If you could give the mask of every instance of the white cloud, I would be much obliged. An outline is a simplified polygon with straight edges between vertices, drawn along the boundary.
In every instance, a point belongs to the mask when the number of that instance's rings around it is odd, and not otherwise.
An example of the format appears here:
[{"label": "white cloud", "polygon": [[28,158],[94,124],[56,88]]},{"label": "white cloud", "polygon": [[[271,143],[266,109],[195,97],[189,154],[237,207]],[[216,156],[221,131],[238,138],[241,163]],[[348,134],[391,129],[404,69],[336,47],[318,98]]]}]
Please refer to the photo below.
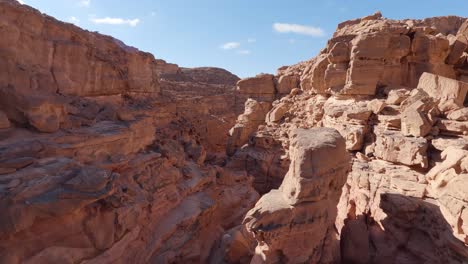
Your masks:
[{"label": "white cloud", "polygon": [[73,16],[69,17],[68,20],[69,22],[74,24],[77,25],[79,24],[80,20],[77,18]]},{"label": "white cloud", "polygon": [[241,44],[238,42],[230,42],[226,43],[222,45],[221,46],[222,49],[227,50],[235,49],[239,48]]},{"label": "white cloud", "polygon": [[25,2],[21,0],[17,0],[20,4],[24,5],[25,3]]},{"label": "white cloud", "polygon": [[100,24],[119,25],[128,25],[132,27],[135,27],[140,21],[141,20],[137,18],[135,19],[128,19],[116,18],[106,17],[104,18],[91,18],[90,21],[96,24]]},{"label": "white cloud", "polygon": [[318,27],[309,26],[297,24],[278,23],[274,23],[273,25],[273,29],[278,32],[281,33],[293,33],[312,36],[316,37],[320,37],[325,35],[324,30]]},{"label": "white cloud", "polygon": [[240,50],[236,53],[243,55],[249,55],[251,53],[250,50]]},{"label": "white cloud", "polygon": [[84,7],[89,7],[91,3],[91,0],[80,0],[78,3],[79,6]]},{"label": "white cloud", "polygon": [[249,43],[255,43],[256,41],[256,39],[254,38],[248,38],[247,41]]}]

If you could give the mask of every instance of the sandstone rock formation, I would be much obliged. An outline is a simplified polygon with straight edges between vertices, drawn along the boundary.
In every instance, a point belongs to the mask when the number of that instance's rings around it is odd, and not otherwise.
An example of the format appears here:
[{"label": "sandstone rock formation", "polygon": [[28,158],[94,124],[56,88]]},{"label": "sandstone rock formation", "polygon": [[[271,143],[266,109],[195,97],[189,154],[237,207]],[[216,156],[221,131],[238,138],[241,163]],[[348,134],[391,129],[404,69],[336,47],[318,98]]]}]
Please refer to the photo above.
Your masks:
[{"label": "sandstone rock formation", "polygon": [[[238,251],[244,258],[251,257],[253,263],[304,263],[376,263],[464,263],[468,258],[465,211],[468,204],[466,197],[466,152],[468,148],[468,131],[466,112],[468,108],[467,89],[468,65],[465,41],[468,19],[458,17],[443,17],[420,20],[392,20],[383,18],[380,13],[340,24],[332,39],[317,57],[299,64],[280,68],[274,78],[302,89],[286,95],[277,93],[280,82],[276,81],[277,99],[257,131],[251,132],[249,141],[238,149],[233,158],[238,167],[249,168],[242,165],[242,159],[261,167],[266,165],[275,171],[247,169],[247,173],[254,178],[254,187],[261,193],[265,193],[245,219],[246,229],[251,231],[257,243],[256,249],[245,247],[243,251]],[[324,224],[322,230],[313,232],[315,236],[307,235],[310,230],[304,221],[294,221],[299,211],[301,217],[311,219],[320,213],[320,209],[300,211],[302,207],[285,198],[282,192],[295,181],[291,177],[291,169],[297,161],[294,130],[327,127],[336,129],[344,138],[346,148],[352,156],[352,169],[342,190],[335,225],[340,238],[329,237],[323,241],[323,233],[328,225]],[[228,243],[223,245],[228,249],[241,241],[253,241],[252,237],[241,232]],[[339,154],[323,155],[318,167],[327,165],[330,157],[338,159]],[[287,163],[291,168],[285,175],[280,188],[278,175]],[[281,152],[281,159],[272,159],[271,151]],[[306,188],[309,181],[301,181],[296,187]],[[302,188],[292,194],[300,196]],[[333,189],[321,188],[331,194]],[[270,145],[259,143],[267,139]],[[233,263],[228,257],[225,262]]]},{"label": "sandstone rock formation", "polygon": [[[317,263],[325,258],[325,252],[328,245],[325,241],[333,236],[334,230],[334,222],[337,212],[337,205],[349,168],[349,156],[345,149],[345,141],[337,131],[329,128],[316,128],[311,130],[298,129],[293,132],[290,150],[291,164],[288,172],[279,189],[275,189],[262,196],[253,209],[248,212],[244,222],[248,231],[252,232],[258,243],[252,263]],[[334,157],[326,160],[322,157]]]},{"label": "sandstone rock formation", "polygon": [[314,59],[279,68],[275,75],[263,74],[242,80],[223,69],[205,67],[188,69],[153,57],[110,37],[86,31],[72,25],[58,21],[14,0],[0,0],[0,168],[0,263],[358,263],[466,263],[468,258],[468,98],[468,19],[454,16],[412,20],[390,20],[378,13],[362,18],[341,23],[325,48]]},{"label": "sandstone rock formation", "polygon": [[238,174],[218,166],[225,162],[227,132],[235,123],[235,85],[238,78],[224,70],[208,68],[196,69],[180,69],[177,65],[154,59],[152,55],[138,51],[110,37],[82,30],[72,25],[60,22],[16,1],[2,0],[0,4],[2,40],[0,44],[1,61],[0,88],[0,234],[0,263],[172,263],[185,262],[202,263],[208,260],[212,247],[225,231],[240,223],[244,215],[256,202],[258,195],[251,186],[252,181],[246,174]]}]

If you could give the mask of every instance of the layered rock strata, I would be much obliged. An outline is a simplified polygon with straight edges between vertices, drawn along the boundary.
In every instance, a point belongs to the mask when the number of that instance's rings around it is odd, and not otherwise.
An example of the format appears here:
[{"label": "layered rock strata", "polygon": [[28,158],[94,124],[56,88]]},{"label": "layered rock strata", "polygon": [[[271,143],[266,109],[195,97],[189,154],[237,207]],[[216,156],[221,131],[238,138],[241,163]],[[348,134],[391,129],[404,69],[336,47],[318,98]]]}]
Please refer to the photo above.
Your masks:
[{"label": "layered rock strata", "polygon": [[[465,263],[468,257],[465,209],[468,204],[465,194],[466,152],[468,145],[468,127],[466,123],[467,101],[468,52],[466,42],[468,19],[458,17],[442,17],[419,20],[392,20],[383,18],[380,12],[370,16],[341,23],[332,38],[317,57],[299,64],[280,68],[274,79],[300,80],[290,85],[290,93],[272,102],[272,108],[256,131],[250,132],[249,140],[232,155],[239,167],[243,167],[242,159],[259,167],[268,166],[268,170],[246,170],[254,179],[254,186],[260,193],[266,193],[257,204],[258,211],[250,211],[246,222],[251,231],[266,229],[275,230],[294,216],[294,207],[277,198],[278,189],[291,177],[283,171],[284,167],[295,163],[294,131],[299,128],[327,127],[336,129],[344,138],[346,148],[352,156],[353,166],[341,193],[335,227],[339,235],[339,253],[333,250],[332,242],[321,250],[321,254],[340,255],[341,263]],[[263,237],[254,233],[257,244],[257,251],[250,248],[238,253],[257,261],[260,255],[263,262],[272,253],[269,263],[289,262],[294,254],[284,254],[293,247],[302,248],[301,239],[282,243],[285,232]],[[253,238],[240,232],[225,247]],[[332,258],[316,258],[312,263],[331,263]],[[314,249],[314,243],[310,241],[301,253]],[[281,154],[274,162],[271,158],[270,151]],[[290,206],[287,211],[276,210],[283,204]],[[306,216],[320,210],[307,210]],[[267,221],[268,225],[250,225]],[[306,233],[308,229],[304,227],[300,232]],[[271,243],[274,251],[268,251]],[[324,155],[323,162],[329,160]]]},{"label": "layered rock strata", "polygon": [[[247,230],[252,233],[258,243],[251,263],[317,263],[331,257],[338,257],[331,254],[327,256],[326,252],[331,248],[326,239],[333,239],[334,231],[334,223],[337,213],[337,204],[350,167],[349,156],[345,149],[345,141],[336,130],[327,128],[316,128],[314,129],[299,129],[293,132],[290,150],[291,164],[282,184],[279,189],[274,189],[262,196],[253,209],[248,212],[244,220]],[[322,157],[334,157],[327,159]]]},{"label": "layered rock strata", "polygon": [[[194,69],[180,69],[177,65],[166,63],[110,37],[85,31],[70,24],[60,22],[16,1],[2,0],[0,4],[0,30],[3,36],[0,45],[0,148],[0,263],[204,263],[210,258],[212,246],[221,238],[224,231],[236,226],[258,198],[248,176],[217,166],[224,163],[227,132],[234,124],[235,84],[239,78],[223,70],[210,68]],[[186,79],[177,79],[169,74],[180,74]]]}]

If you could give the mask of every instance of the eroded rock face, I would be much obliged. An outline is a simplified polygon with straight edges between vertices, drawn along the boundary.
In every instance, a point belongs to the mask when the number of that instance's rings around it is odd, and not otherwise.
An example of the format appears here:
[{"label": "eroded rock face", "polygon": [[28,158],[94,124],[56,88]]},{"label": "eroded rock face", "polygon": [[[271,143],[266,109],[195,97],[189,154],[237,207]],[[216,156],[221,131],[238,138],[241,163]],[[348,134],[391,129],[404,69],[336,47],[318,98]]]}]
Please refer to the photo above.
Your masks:
[{"label": "eroded rock face", "polygon": [[[324,258],[326,241],[334,233],[333,224],[336,214],[336,206],[349,169],[349,157],[345,149],[345,141],[336,130],[325,128],[320,129],[299,129],[294,132],[290,149],[291,163],[289,170],[279,189],[273,190],[261,197],[253,209],[248,212],[244,222],[248,231],[252,232],[258,243],[255,254],[252,260],[253,263],[296,263],[311,262],[316,263]],[[323,159],[332,155],[334,159]]]},{"label": "eroded rock face", "polygon": [[[453,66],[463,57],[464,46],[463,37],[459,33],[459,41],[451,40],[454,36],[436,35],[437,30],[433,28],[428,31],[422,30],[424,26],[436,25],[445,31],[456,32],[460,24],[461,18],[453,18],[458,22],[451,25],[447,24],[443,27],[438,23],[411,20],[399,21],[385,19],[377,15],[340,24],[332,39],[328,43],[327,47],[303,71],[301,78],[301,87],[314,93],[325,94],[374,95],[379,87],[390,86],[400,86],[415,87],[422,72],[429,72],[450,78],[456,78],[456,71]],[[448,64],[444,63],[447,58]]]},{"label": "eroded rock face", "polygon": [[[0,263],[175,263],[180,262],[205,263],[210,257],[212,248],[225,232],[240,223],[244,215],[254,204],[258,198],[250,177],[235,170],[219,167],[226,162],[225,148],[229,130],[235,123],[237,113],[232,111],[237,103],[235,87],[238,78],[224,70],[209,68],[189,70],[155,59],[110,37],[88,32],[46,16],[28,6],[6,0],[0,2],[0,29],[3,37],[0,43],[1,62],[0,87],[0,219]],[[176,79],[179,73],[186,79]]]},{"label": "eroded rock face", "polygon": [[90,33],[70,24],[60,22],[37,11],[25,5],[21,5],[15,1],[2,1],[0,6],[2,35],[7,36],[0,43],[1,57],[2,55],[0,82],[1,87],[11,85],[24,91],[38,91],[42,93],[58,93],[66,95],[89,96],[119,94],[127,92],[142,93],[158,93],[159,85],[155,59],[151,54],[138,51],[111,37]]},{"label": "eroded rock face", "polygon": [[467,219],[468,131],[466,88],[468,68],[465,40],[468,36],[468,22],[465,18],[451,17],[396,21],[383,18],[380,13],[341,23],[327,46],[316,58],[279,69],[276,75],[264,74],[242,80],[224,70],[215,68],[182,68],[127,46],[115,39],[86,31],[56,20],[14,0],[0,0],[0,55],[0,233],[0,263],[249,263],[442,263],[464,263],[468,257]]},{"label": "eroded rock face", "polygon": [[[275,79],[284,81],[291,76],[298,76],[302,91],[295,90],[272,103],[273,107],[267,116],[266,123],[253,132],[249,143],[234,154],[237,163],[268,164],[277,169],[277,163],[266,161],[267,153],[273,149],[282,153],[290,167],[281,185],[257,184],[255,188],[265,193],[245,219],[245,227],[250,230],[258,244],[254,252],[252,248],[239,253],[244,258],[252,257],[252,263],[299,263],[303,262],[322,263],[352,263],[464,263],[468,257],[465,221],[467,201],[463,190],[466,184],[466,152],[468,148],[466,109],[467,53],[463,40],[466,35],[466,18],[443,17],[420,20],[388,20],[378,13],[370,16],[342,23],[323,51],[316,58],[288,67],[279,68]],[[298,158],[296,129],[309,129],[317,127],[335,128],[344,139],[344,146],[353,158],[353,165],[342,190],[334,226],[340,237],[330,233],[324,238],[326,223],[321,211],[324,195],[336,193],[334,187],[328,188],[326,179],[303,178],[297,173],[312,164]],[[263,183],[267,180],[278,182],[281,177],[274,176],[267,170],[249,171],[255,182]],[[317,169],[342,156],[336,153],[319,155],[334,158],[316,164]],[[255,144],[263,138],[268,138],[276,147],[265,148],[265,144]],[[321,223],[324,227],[307,236],[314,223]],[[234,241],[252,240],[247,234]],[[309,139],[299,145],[306,147],[315,139]],[[335,208],[330,202],[327,208]],[[321,218],[312,222],[305,220]]]}]

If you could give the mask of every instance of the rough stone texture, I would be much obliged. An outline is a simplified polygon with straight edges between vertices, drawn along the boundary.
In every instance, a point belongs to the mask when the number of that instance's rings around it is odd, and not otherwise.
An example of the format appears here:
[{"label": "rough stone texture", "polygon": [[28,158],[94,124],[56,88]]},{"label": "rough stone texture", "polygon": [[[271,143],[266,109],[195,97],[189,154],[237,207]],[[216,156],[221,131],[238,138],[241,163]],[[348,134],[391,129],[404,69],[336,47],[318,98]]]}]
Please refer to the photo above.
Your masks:
[{"label": "rough stone texture", "polygon": [[282,95],[288,94],[290,93],[292,89],[300,87],[299,86],[299,77],[295,75],[281,75],[281,76],[278,80],[277,86],[276,87],[279,94],[284,94]]},{"label": "rough stone texture", "polygon": [[[317,263],[323,258],[327,237],[333,233],[333,224],[336,213],[336,205],[349,168],[349,157],[345,150],[345,141],[336,130],[325,128],[320,129],[296,130],[292,136],[291,153],[291,165],[279,189],[273,190],[261,197],[253,209],[248,212],[244,222],[248,231],[252,233],[258,242],[255,254],[252,260],[253,263],[299,263],[308,262]],[[332,155],[335,159],[322,159]]]},{"label": "rough stone texture", "polygon": [[255,77],[248,78],[241,80],[237,83],[238,89],[240,94],[247,94],[256,96],[260,97],[264,96],[267,100],[269,98],[273,98],[276,91],[275,89],[274,76],[269,74],[262,74]]},{"label": "rough stone texture", "polygon": [[401,103],[401,130],[403,135],[408,136],[423,137],[429,134],[436,120],[439,115],[439,110],[437,104],[437,100],[430,96],[422,90],[416,89],[410,93],[410,96]]},{"label": "rough stone texture", "polygon": [[269,110],[271,109],[271,103],[267,102],[258,102],[253,99],[249,99],[245,103],[245,110],[243,114],[238,117],[236,124],[229,132],[229,136],[230,135],[227,147],[227,153],[231,155],[234,154],[235,150],[240,147],[247,143],[250,135],[257,130],[258,126],[264,123]]},{"label": "rough stone texture", "polygon": [[[72,25],[57,21],[13,0],[0,0],[0,55],[0,248],[0,263],[299,263],[465,263],[468,256],[467,219],[468,132],[466,89],[468,78],[468,53],[463,48],[463,37],[468,37],[468,19],[453,16],[414,20],[389,20],[378,13],[362,18],[341,23],[323,51],[315,58],[278,69],[276,75],[265,74],[242,80],[222,69],[208,68],[185,69],[134,49],[110,37],[82,30]],[[352,169],[347,178],[349,156],[353,157]]]},{"label": "rough stone texture", "polygon": [[127,93],[131,92],[144,93],[158,93],[160,89],[156,69],[156,61],[152,55],[127,46],[121,42],[111,37],[85,31],[73,25],[60,22],[51,17],[44,16],[38,11],[14,1],[5,0],[0,3],[1,23],[1,34],[5,36],[0,43],[1,64],[0,87],[11,85],[22,91],[37,91],[41,93],[57,93],[66,95],[89,96]]},{"label": "rough stone texture", "polygon": [[[461,18],[451,17],[446,20],[437,18],[426,20],[394,20],[386,19],[380,16],[370,16],[365,19],[359,19],[342,23],[321,53],[308,64],[304,66],[301,77],[301,87],[305,90],[309,90],[315,93],[324,94],[374,95],[379,87],[415,87],[422,72],[429,72],[454,79],[457,75],[453,66],[463,60],[464,42],[465,36],[456,33],[462,22]],[[450,33],[437,34],[437,30]],[[421,29],[429,29],[425,31]]]},{"label": "rough stone texture", "polygon": [[0,129],[2,129],[9,128],[10,126],[10,122],[8,118],[5,113],[0,111]]},{"label": "rough stone texture", "polygon": [[[317,57],[288,67],[281,67],[276,74],[277,81],[283,76],[300,76],[300,86],[303,91],[285,96],[275,102],[265,124],[258,127],[250,142],[233,155],[238,165],[245,163],[262,168],[257,170],[249,169],[257,190],[265,193],[245,219],[247,229],[251,230],[257,242],[257,248],[238,252],[245,259],[252,258],[251,263],[286,263],[290,262],[333,263],[339,255],[341,263],[464,263],[468,257],[465,221],[467,203],[465,192],[461,191],[465,186],[467,139],[468,128],[465,120],[466,100],[462,80],[468,80],[468,65],[464,62],[466,55],[459,52],[460,45],[453,42],[453,36],[459,36],[466,31],[465,18],[443,17],[420,20],[388,20],[378,13],[367,17],[341,23],[333,37]],[[346,148],[353,157],[353,166],[341,195],[335,225],[339,238],[332,234],[324,240],[324,247],[318,247],[322,258],[311,260],[304,257],[313,246],[303,246],[308,229],[303,221],[294,221],[299,211],[304,218],[322,212],[317,208],[301,211],[303,198],[315,205],[321,201],[314,201],[313,195],[302,197],[309,181],[293,181],[290,170],[286,173],[282,172],[271,151],[284,152],[285,161],[293,168],[295,161],[295,131],[299,128],[308,129],[314,127],[333,127],[344,137]],[[290,200],[285,199],[283,192],[287,183],[295,188]],[[275,174],[284,173],[283,185],[267,184],[280,180]],[[321,238],[324,230],[316,231],[311,237]],[[328,188],[318,188],[317,199]],[[295,223],[286,229],[284,223]],[[273,175],[268,169],[267,165],[274,169]],[[310,237],[309,245],[316,245]]]},{"label": "rough stone texture", "polygon": [[424,73],[421,77],[418,86],[420,88],[427,92],[430,97],[435,98],[439,100],[439,109],[444,112],[452,110],[456,110],[462,108],[468,91],[468,83],[462,82],[428,73]]},{"label": "rough stone texture", "polygon": [[0,4],[1,55],[0,92],[0,238],[0,263],[204,263],[209,260],[212,249],[224,233],[240,223],[245,214],[259,198],[248,175],[220,167],[226,160],[227,131],[235,124],[236,113],[232,111],[237,105],[235,86],[238,78],[224,70],[211,68],[183,69],[127,46],[113,38],[82,30],[72,25],[60,22],[16,1],[2,0]]},{"label": "rough stone texture", "polygon": [[404,137],[400,132],[386,131],[377,134],[377,139],[375,149],[375,156],[383,160],[408,165],[418,165],[424,168],[428,167],[427,152],[428,144],[426,139],[422,138],[418,138]]}]

